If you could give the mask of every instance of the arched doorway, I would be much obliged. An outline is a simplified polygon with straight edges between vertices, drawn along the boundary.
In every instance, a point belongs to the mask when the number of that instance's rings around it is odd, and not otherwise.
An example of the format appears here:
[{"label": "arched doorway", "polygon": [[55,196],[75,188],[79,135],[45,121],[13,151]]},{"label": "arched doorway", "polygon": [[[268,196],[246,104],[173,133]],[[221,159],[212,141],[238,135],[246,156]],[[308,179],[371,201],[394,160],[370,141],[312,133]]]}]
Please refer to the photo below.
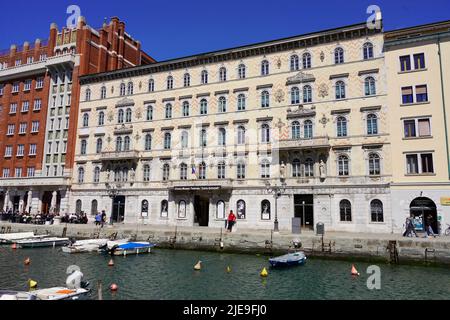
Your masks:
[{"label": "arched doorway", "polygon": [[425,222],[428,217],[431,216],[432,221],[431,225],[435,233],[439,234],[438,225],[437,208],[435,203],[431,199],[424,197],[420,197],[413,200],[410,205],[410,215],[414,219],[416,230],[421,231],[425,231]]}]

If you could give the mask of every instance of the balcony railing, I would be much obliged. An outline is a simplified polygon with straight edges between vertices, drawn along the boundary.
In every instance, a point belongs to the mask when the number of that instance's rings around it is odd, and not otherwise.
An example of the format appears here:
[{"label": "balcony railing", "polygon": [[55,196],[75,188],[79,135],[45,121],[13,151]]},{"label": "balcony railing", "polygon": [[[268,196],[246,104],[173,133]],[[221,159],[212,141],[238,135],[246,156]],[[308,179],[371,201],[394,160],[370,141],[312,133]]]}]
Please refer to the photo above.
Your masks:
[{"label": "balcony railing", "polygon": [[280,149],[299,149],[330,148],[331,146],[328,137],[313,137],[315,138],[307,139],[285,139],[280,141],[279,146]]},{"label": "balcony railing", "polygon": [[138,151],[134,150],[129,150],[131,151],[108,151],[102,152],[101,156],[101,160],[105,161],[124,160],[135,160],[139,159],[140,155]]},{"label": "balcony railing", "polygon": [[204,191],[226,189],[231,189],[233,180],[231,179],[214,179],[200,180],[181,180],[171,181],[167,182],[168,188],[175,191]]}]

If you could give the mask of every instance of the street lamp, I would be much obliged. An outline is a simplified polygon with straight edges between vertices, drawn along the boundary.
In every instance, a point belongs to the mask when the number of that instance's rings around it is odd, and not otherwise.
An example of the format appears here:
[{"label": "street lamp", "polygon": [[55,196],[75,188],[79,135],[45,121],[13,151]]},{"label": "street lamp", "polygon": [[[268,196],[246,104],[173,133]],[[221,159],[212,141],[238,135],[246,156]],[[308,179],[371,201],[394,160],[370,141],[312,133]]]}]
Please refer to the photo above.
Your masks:
[{"label": "street lamp", "polygon": [[[106,182],[105,185],[107,189],[108,196],[110,197],[112,201],[114,201],[114,200],[118,195],[122,186],[120,183],[114,183]],[[110,224],[113,225],[113,215],[111,211],[111,213]],[[112,206],[113,211],[114,209],[114,202],[113,202]],[[119,206],[119,211],[120,211],[120,204]],[[118,217],[118,221],[119,219],[121,217]],[[117,214],[120,215],[120,212]]]},{"label": "street lamp", "polygon": [[286,190],[286,184],[283,178],[280,178],[281,185],[271,185],[268,179],[265,183],[267,192],[274,195],[275,201],[275,213],[274,228],[274,232],[279,232],[279,224],[277,210],[277,202],[278,200]]}]

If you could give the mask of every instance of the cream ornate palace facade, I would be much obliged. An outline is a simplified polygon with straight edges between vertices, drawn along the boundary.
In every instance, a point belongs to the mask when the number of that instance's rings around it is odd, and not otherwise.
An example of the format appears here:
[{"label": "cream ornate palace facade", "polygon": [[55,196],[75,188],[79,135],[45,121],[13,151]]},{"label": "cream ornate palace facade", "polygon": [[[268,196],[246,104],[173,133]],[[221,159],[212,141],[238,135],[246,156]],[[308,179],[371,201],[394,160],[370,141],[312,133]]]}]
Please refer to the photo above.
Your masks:
[{"label": "cream ornate palace facade", "polygon": [[[368,29],[365,23],[332,30],[156,63],[146,66],[83,77],[81,81],[82,93],[78,123],[75,166],[70,201],[71,211],[83,211],[94,214],[103,209],[118,222],[170,225],[222,227],[229,211],[233,210],[238,216],[238,226],[244,228],[273,229],[275,218],[279,221],[279,230],[290,230],[292,218],[300,217],[305,228],[313,228],[317,222],[324,222],[328,230],[371,232],[392,232],[390,184],[392,177],[386,80],[382,31]],[[279,195],[269,192],[276,186],[282,187]]]}]

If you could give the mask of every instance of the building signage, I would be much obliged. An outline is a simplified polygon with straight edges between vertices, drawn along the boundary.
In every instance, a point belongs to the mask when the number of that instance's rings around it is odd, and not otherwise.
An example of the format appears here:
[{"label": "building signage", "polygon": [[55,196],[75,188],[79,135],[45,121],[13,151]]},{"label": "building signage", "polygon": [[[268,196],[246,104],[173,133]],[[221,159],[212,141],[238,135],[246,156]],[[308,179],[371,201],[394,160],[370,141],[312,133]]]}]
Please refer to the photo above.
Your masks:
[{"label": "building signage", "polygon": [[450,197],[441,197],[440,200],[441,205],[446,206],[450,206]]},{"label": "building signage", "polygon": [[219,190],[222,188],[219,186],[188,186],[184,187],[175,187],[174,190],[177,191],[210,191]]}]

